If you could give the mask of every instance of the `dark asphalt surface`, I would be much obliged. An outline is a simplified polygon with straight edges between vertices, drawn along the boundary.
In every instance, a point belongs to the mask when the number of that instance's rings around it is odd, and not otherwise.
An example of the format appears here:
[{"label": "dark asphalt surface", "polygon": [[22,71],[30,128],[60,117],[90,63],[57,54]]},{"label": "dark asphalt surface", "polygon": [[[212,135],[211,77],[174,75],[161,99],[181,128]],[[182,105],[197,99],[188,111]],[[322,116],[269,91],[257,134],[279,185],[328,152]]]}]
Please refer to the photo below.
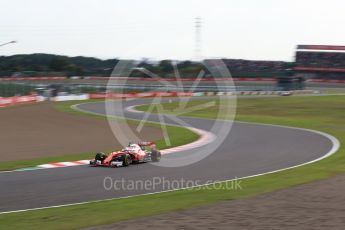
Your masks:
[{"label": "dark asphalt surface", "polygon": [[[16,172],[0,173],[0,212],[35,208],[119,197],[155,192],[178,187],[175,183],[169,187],[168,181],[183,181],[191,180],[195,183],[200,184],[217,180],[224,180],[253,175],[301,164],[318,158],[327,153],[332,147],[331,141],[321,135],[303,130],[234,122],[230,134],[223,137],[218,137],[214,143],[208,145],[221,144],[212,154],[193,164],[181,167],[161,167],[150,164],[131,165],[127,168],[96,168],[83,166]],[[205,130],[217,131],[221,127],[227,127],[232,123],[228,121],[219,121],[215,124],[216,128],[214,130],[214,121],[202,119],[188,118],[180,118],[185,122],[194,127]],[[106,113],[104,103],[98,103],[81,104],[77,108],[102,114]],[[186,156],[194,155],[207,147],[199,148],[172,154],[165,158],[170,158]],[[134,189],[128,187],[132,182],[140,180],[156,183],[155,185]],[[104,180],[107,176],[111,178],[106,180],[106,186],[110,186],[112,181],[120,181],[125,178],[124,188],[120,189],[122,182],[116,182],[117,189],[105,190],[104,185]],[[125,106],[149,103],[149,99],[126,101]],[[144,114],[126,112],[125,116],[129,118],[141,118]],[[158,121],[157,115],[150,115],[149,120]],[[166,123],[175,123],[167,119]],[[181,182],[183,186],[187,185]]]}]

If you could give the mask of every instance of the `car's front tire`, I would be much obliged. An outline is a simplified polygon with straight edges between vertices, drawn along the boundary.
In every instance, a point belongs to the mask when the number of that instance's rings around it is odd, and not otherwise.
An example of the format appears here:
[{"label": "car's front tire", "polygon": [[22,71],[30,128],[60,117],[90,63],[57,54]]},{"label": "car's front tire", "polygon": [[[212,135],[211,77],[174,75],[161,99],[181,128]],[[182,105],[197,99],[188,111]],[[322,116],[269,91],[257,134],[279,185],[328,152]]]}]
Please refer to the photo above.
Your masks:
[{"label": "car's front tire", "polygon": [[101,153],[97,153],[95,157],[95,161],[101,161],[102,162],[106,157],[106,155],[105,154],[100,152]]},{"label": "car's front tire", "polygon": [[131,156],[129,154],[125,154],[123,157],[123,166],[125,167],[129,166],[132,162]]}]

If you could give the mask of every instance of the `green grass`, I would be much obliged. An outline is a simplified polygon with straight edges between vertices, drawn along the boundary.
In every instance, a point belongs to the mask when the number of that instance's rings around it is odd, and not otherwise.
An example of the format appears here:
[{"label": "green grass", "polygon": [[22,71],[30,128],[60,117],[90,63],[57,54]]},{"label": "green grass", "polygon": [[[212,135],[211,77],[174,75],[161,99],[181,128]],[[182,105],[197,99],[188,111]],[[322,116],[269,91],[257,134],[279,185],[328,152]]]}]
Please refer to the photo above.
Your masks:
[{"label": "green grass", "polygon": [[[20,160],[12,161],[0,162],[0,171],[12,170],[17,169],[32,167],[42,164],[55,162],[70,161],[80,160],[87,159],[91,159],[95,156],[93,152],[88,152],[86,153],[73,153],[56,156],[44,157],[37,158],[26,160]],[[170,148],[190,143],[198,139],[199,136],[193,132],[184,128],[173,126],[167,126],[167,131],[170,138],[170,146],[166,145],[166,143],[164,139],[155,140],[158,148],[161,149]],[[69,101],[65,102],[60,102],[55,105],[55,109],[61,112],[65,112],[80,116],[80,115],[100,119],[105,119],[104,115],[96,115],[82,112],[72,109],[71,106],[78,103],[85,103],[85,101]],[[138,124],[137,121],[130,120],[126,121],[125,119],[115,118],[110,118],[121,122],[127,122],[131,124]],[[151,123],[145,123],[145,126],[154,127],[160,129],[159,125]],[[111,150],[100,149],[100,151],[106,152],[110,152]],[[91,100],[87,102],[94,102],[97,100]]]},{"label": "green grass", "polygon": [[[48,209],[19,213],[0,215],[0,224],[8,229],[76,229],[95,225],[106,224],[121,220],[157,214],[164,212],[180,210],[230,200],[247,197],[331,177],[337,174],[345,172],[345,150],[342,145],[338,152],[330,157],[319,162],[301,167],[263,176],[242,180],[242,190],[217,190],[213,189],[191,190],[185,190],[131,198],[114,200],[74,206]],[[252,99],[240,99],[238,105],[237,120],[277,124],[307,128],[323,131],[335,136],[341,143],[345,143],[345,96],[332,96],[330,97],[283,97]],[[219,108],[217,103],[212,110],[207,109],[187,114],[191,116],[209,118],[215,117],[215,112],[217,108],[221,110],[226,108]],[[170,114],[177,104],[172,103],[163,106]],[[189,105],[195,105],[204,101],[193,101]],[[225,120],[226,115],[222,115]]]}]

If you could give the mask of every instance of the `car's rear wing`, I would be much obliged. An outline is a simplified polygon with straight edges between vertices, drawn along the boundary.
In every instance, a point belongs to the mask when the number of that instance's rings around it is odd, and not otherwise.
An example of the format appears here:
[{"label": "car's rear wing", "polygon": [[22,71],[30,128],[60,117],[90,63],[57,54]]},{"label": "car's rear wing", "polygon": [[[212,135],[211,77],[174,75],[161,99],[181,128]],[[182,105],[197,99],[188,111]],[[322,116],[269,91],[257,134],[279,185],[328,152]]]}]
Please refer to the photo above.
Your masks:
[{"label": "car's rear wing", "polygon": [[143,142],[139,142],[138,145],[141,146],[149,146],[151,148],[156,148],[156,146],[155,142],[149,141],[141,141]]}]

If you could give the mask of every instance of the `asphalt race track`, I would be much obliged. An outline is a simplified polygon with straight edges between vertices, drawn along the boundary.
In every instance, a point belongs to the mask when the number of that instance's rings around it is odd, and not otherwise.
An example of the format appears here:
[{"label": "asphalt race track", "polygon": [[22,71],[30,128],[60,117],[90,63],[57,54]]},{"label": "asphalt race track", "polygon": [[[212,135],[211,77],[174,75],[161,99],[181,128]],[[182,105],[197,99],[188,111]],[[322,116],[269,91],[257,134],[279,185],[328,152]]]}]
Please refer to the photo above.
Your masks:
[{"label": "asphalt race track", "polygon": [[[210,181],[225,180],[268,172],[301,164],[322,157],[332,148],[332,142],[327,138],[319,134],[303,130],[254,124],[234,122],[231,131],[212,154],[200,161],[193,164],[181,167],[161,167],[150,164],[142,164],[121,168],[96,168],[85,166],[80,166],[61,168],[28,171],[6,172],[0,173],[0,212],[28,209],[105,199],[122,197],[166,190],[167,185],[162,184],[158,185],[152,190],[138,189],[139,190],[121,189],[117,190],[113,189],[108,191],[103,187],[104,178],[109,176],[114,180],[119,180],[123,178],[127,181],[136,180],[150,180],[157,177],[166,180],[191,180],[196,181],[200,184]],[[210,131],[215,122],[210,120],[180,117],[182,120],[193,127]],[[104,102],[91,103],[78,105],[79,109],[101,114],[105,114]],[[125,107],[138,104],[150,103],[150,99],[140,99],[123,102]],[[185,156],[196,154],[201,150],[197,148],[192,150],[175,153],[164,157],[168,158],[178,154]],[[140,119],[144,115],[141,113],[124,112],[127,118]],[[217,121],[220,126],[229,126],[231,122],[227,121]],[[158,121],[157,115],[150,115],[149,120]],[[165,123],[176,124],[174,121],[167,119]],[[218,137],[215,143],[223,138]]]}]

